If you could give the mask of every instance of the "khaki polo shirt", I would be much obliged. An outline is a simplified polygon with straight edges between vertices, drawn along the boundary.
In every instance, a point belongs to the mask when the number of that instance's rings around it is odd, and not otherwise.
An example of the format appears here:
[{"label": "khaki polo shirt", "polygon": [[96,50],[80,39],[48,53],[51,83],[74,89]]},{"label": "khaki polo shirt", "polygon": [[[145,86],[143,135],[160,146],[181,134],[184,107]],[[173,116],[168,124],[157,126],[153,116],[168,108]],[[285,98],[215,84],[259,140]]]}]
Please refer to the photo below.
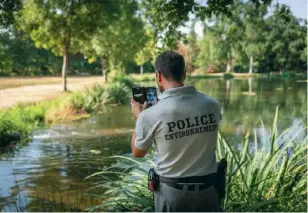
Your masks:
[{"label": "khaki polo shirt", "polygon": [[136,138],[135,145],[138,149],[146,151],[154,145],[155,153],[155,160],[156,164],[155,171],[160,175],[166,177],[180,177],[201,176],[216,172],[217,168],[215,152],[218,132],[218,128],[221,118],[221,109],[219,103],[214,99],[201,93],[197,92],[193,86],[184,86],[182,87],[169,89],[162,93],[157,104],[143,111],[139,116],[136,123]]}]

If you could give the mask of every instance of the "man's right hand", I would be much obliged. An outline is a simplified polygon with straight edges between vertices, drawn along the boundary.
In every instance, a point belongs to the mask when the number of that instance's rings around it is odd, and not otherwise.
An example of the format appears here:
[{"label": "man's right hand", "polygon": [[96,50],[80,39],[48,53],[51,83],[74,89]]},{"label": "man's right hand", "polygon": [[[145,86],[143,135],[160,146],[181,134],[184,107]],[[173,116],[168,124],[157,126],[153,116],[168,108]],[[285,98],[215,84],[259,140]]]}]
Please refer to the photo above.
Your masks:
[{"label": "man's right hand", "polygon": [[145,103],[143,105],[136,101],[132,98],[131,99],[131,110],[133,115],[137,118],[138,118],[139,114],[144,110],[147,108],[147,102],[143,102]]}]

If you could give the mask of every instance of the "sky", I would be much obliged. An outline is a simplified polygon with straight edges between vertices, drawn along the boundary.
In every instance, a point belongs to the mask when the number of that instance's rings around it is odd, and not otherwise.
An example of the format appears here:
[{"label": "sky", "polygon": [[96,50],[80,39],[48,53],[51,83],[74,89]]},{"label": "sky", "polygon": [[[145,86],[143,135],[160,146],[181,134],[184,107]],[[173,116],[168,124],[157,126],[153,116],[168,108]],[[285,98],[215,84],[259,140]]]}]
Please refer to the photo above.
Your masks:
[{"label": "sky", "polygon": [[[276,4],[277,2],[280,4],[285,4],[289,6],[292,12],[296,17],[304,19],[307,19],[307,10],[308,10],[307,6],[307,2],[308,0],[273,0],[273,4]],[[202,26],[200,21],[197,21],[195,27],[195,31],[201,38],[203,35],[203,31]],[[181,27],[180,30],[185,33],[187,33],[189,32],[189,28],[183,27]],[[190,24],[191,23],[188,23],[188,27]],[[271,10],[271,9],[272,8],[268,9]]]}]

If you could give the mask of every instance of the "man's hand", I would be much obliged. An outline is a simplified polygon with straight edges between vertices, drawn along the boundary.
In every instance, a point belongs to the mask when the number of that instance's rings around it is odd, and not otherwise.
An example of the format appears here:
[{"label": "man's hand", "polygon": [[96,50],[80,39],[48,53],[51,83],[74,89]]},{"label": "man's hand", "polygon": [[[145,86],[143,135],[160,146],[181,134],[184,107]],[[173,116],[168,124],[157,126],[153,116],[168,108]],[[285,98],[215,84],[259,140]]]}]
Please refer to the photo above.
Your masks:
[{"label": "man's hand", "polygon": [[138,102],[137,102],[131,98],[131,107],[132,113],[137,119],[139,115],[143,110],[145,110],[147,107],[147,102],[143,102],[145,103],[143,105]]}]

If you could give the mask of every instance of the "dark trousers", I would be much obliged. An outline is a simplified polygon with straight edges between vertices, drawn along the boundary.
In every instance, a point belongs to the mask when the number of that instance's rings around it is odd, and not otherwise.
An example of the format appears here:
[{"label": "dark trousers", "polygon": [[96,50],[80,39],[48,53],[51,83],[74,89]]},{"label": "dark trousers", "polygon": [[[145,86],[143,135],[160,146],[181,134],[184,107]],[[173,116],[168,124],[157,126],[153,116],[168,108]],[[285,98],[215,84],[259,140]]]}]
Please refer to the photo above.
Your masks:
[{"label": "dark trousers", "polygon": [[217,191],[215,187],[211,186],[205,189],[199,190],[199,185],[195,184],[194,190],[188,190],[188,185],[186,184],[184,185],[182,190],[174,188],[169,186],[165,183],[160,183],[157,189],[154,193],[155,211],[158,212],[219,212],[221,211],[219,203],[219,196]]}]

